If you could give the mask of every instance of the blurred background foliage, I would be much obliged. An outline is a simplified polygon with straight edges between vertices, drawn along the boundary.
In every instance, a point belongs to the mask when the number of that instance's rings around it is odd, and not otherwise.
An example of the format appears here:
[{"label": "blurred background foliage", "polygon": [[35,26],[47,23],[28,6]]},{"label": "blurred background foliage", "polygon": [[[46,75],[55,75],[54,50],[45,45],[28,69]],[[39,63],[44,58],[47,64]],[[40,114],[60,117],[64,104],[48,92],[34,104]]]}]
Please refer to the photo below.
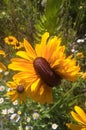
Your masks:
[{"label": "blurred background foliage", "polygon": [[69,40],[72,39],[74,40],[74,37],[78,38],[79,37],[83,37],[86,32],[86,1],[82,0],[75,1],[75,0],[33,0],[4,0],[0,2],[0,25],[1,25],[0,29],[0,33],[1,37],[0,38],[2,38],[8,35],[15,35],[20,38],[22,37],[26,37],[31,41],[33,42],[33,40],[38,38],[46,31],[47,31],[52,35],[56,34],[57,35],[65,37],[65,39]]},{"label": "blurred background foliage", "polygon": [[[2,42],[4,38],[5,37],[11,35],[15,36],[18,40],[22,40],[23,38],[27,38],[31,44],[36,43],[34,42],[39,42],[40,40],[41,35],[46,31],[47,31],[51,34],[49,35],[56,35],[61,37],[62,39],[62,43],[66,45],[67,45],[67,49],[68,53],[70,53],[72,48],[76,48],[77,50],[82,51],[83,49],[83,53],[86,54],[86,48],[85,50],[86,44],[86,1],[84,0],[76,0],[78,1],[72,0],[28,0],[4,0],[0,2],[0,42]],[[77,39],[83,39],[81,38],[85,38],[85,40],[83,44],[76,44]]]}]

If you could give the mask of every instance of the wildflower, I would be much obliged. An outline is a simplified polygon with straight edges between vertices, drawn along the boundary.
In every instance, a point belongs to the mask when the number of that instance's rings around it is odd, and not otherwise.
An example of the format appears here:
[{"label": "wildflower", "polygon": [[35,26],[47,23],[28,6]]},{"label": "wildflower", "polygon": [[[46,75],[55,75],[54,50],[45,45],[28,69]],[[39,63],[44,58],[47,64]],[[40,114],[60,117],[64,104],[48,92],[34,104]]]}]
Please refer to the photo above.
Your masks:
[{"label": "wildflower", "polygon": [[83,43],[84,41],[84,39],[79,39],[78,38],[77,43]]},{"label": "wildflower", "polygon": [[52,129],[55,130],[59,127],[58,126],[55,122],[53,125],[52,123]]},{"label": "wildflower", "polygon": [[18,105],[18,100],[16,100],[12,102],[14,106],[15,105]]},{"label": "wildflower", "polygon": [[28,95],[33,99],[36,101],[40,102],[41,104],[46,103],[52,103],[52,87],[57,86],[60,84],[62,79],[65,79],[70,81],[74,81],[77,79],[79,70],[80,70],[79,66],[76,66],[76,61],[70,56],[66,58],[66,56],[64,52],[65,50],[65,46],[61,46],[60,43],[61,43],[61,39],[55,36],[52,38],[48,39],[49,35],[50,34],[46,32],[42,37],[41,44],[37,44],[35,48],[35,51],[28,42],[28,41],[24,39],[24,46],[26,51],[19,51],[15,54],[23,58],[13,58],[11,59],[12,63],[8,66],[9,68],[15,71],[20,71],[20,72],[14,75],[13,79],[23,79],[27,81],[28,83]]},{"label": "wildflower", "polygon": [[20,118],[20,115],[19,115],[15,113],[11,115],[10,119],[14,122],[18,122]]},{"label": "wildflower", "polygon": [[5,88],[2,84],[0,87],[0,92],[4,91],[5,89]]},{"label": "wildflower", "polygon": [[6,77],[9,73],[9,71],[5,71],[4,74]]},{"label": "wildflower", "polygon": [[20,110],[16,113],[19,115],[21,115],[21,111]]},{"label": "wildflower", "polygon": [[82,52],[80,52],[76,54],[76,57],[79,58],[84,58],[84,56]]},{"label": "wildflower", "polygon": [[7,88],[7,92],[12,91],[10,90],[14,90],[11,88]]},{"label": "wildflower", "polygon": [[26,100],[27,94],[26,87],[25,89],[26,86],[24,81],[8,81],[7,84],[8,87],[13,88],[7,92],[6,95],[7,97],[8,95],[11,99],[13,103],[16,99],[19,99],[20,104]]},{"label": "wildflower", "polygon": [[14,113],[14,108],[9,108],[8,111],[8,113]]},{"label": "wildflower", "polygon": [[14,47],[14,49],[16,49],[17,50],[22,48],[23,47],[24,47],[22,42],[17,42]]},{"label": "wildflower", "polygon": [[4,16],[6,15],[6,12],[4,11],[0,13]]},{"label": "wildflower", "polygon": [[4,39],[4,40],[6,44],[10,45],[14,45],[19,42],[18,41],[14,36],[9,36]]},{"label": "wildflower", "polygon": [[4,109],[3,109],[1,113],[4,115],[7,115],[8,114],[8,110],[6,108]]},{"label": "wildflower", "polygon": [[27,117],[27,122],[30,122],[31,118],[29,117]]},{"label": "wildflower", "polygon": [[73,52],[73,53],[77,51],[73,48],[72,50],[71,48],[71,52]]},{"label": "wildflower", "polygon": [[37,120],[39,117],[39,115],[36,111],[35,114],[34,112],[32,116],[34,120]]},{"label": "wildflower", "polygon": [[86,114],[79,106],[75,106],[75,108],[74,106],[75,112],[71,111],[71,113],[72,117],[80,124],[72,124],[68,123],[66,124],[68,128],[70,128],[72,130],[86,130]]},{"label": "wildflower", "polygon": [[1,105],[4,101],[4,98],[0,98],[0,103]]}]

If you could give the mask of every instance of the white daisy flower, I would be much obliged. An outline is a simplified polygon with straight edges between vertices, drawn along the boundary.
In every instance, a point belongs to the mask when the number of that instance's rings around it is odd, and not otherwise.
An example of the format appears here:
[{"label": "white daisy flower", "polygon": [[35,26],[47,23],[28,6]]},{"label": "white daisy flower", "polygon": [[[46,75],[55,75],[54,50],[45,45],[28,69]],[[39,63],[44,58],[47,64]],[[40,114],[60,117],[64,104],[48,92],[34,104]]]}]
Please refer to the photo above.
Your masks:
[{"label": "white daisy flower", "polygon": [[83,43],[84,41],[84,39],[79,39],[78,38],[77,43]]},{"label": "white daisy flower", "polygon": [[4,98],[0,98],[0,103],[1,105],[4,101]]},{"label": "white daisy flower", "polygon": [[4,115],[8,114],[8,110],[7,109],[3,109],[1,113]]},{"label": "white daisy flower", "polygon": [[10,108],[9,110],[8,108],[8,113],[14,113],[14,108]]},{"label": "white daisy flower", "polygon": [[18,100],[15,100],[13,103],[13,105],[18,105]]},{"label": "white daisy flower", "polygon": [[58,126],[55,122],[53,125],[52,123],[52,129],[55,130],[59,127]]},{"label": "white daisy flower", "polygon": [[34,112],[32,116],[34,120],[37,120],[39,118],[39,114],[36,112]]},{"label": "white daisy flower", "polygon": [[74,47],[72,50],[71,48],[71,52],[75,52],[75,51]]},{"label": "white daisy flower", "polygon": [[27,117],[27,122],[30,122],[31,118],[29,117]]},{"label": "white daisy flower", "polygon": [[9,73],[9,71],[5,71],[4,74],[6,77]]},{"label": "white daisy flower", "polygon": [[11,115],[10,119],[14,122],[18,122],[20,118],[20,115],[19,115],[15,113]]},{"label": "white daisy flower", "polygon": [[5,88],[2,84],[0,87],[0,92],[4,91],[5,89]]}]

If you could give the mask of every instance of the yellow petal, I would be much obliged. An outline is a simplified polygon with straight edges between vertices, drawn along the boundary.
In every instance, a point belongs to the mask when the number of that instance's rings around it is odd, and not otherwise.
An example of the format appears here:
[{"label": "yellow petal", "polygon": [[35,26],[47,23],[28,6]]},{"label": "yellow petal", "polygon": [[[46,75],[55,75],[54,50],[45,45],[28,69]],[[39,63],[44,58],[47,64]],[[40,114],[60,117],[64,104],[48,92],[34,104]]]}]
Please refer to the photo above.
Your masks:
[{"label": "yellow petal", "polygon": [[79,125],[74,124],[66,123],[66,125],[69,129],[73,130],[85,130],[86,128],[84,129],[84,127]]},{"label": "yellow petal", "polygon": [[39,79],[31,86],[32,96],[31,94],[32,99],[34,99],[36,101],[42,103],[40,104],[48,103],[48,104],[52,103],[52,89],[45,84]]},{"label": "yellow petal", "polygon": [[11,62],[20,62],[29,64],[33,64],[33,61],[31,61],[21,58],[13,58],[12,57]]},{"label": "yellow petal", "polygon": [[29,72],[34,71],[33,66],[34,65],[27,60],[20,59],[19,62],[16,58],[12,58],[14,59],[11,59],[12,63],[8,65],[8,68],[19,71],[24,71]]},{"label": "yellow petal", "polygon": [[15,95],[16,91],[14,90],[12,90],[8,92],[7,91],[6,96],[11,96]]},{"label": "yellow petal", "polygon": [[79,115],[72,111],[71,110],[71,114],[74,119],[78,122],[82,124],[86,125],[86,124]]},{"label": "yellow petal", "polygon": [[8,81],[6,84],[8,87],[12,88],[16,88],[16,86],[15,82]]},{"label": "yellow petal", "polygon": [[6,55],[4,51],[2,50],[0,50],[0,55],[4,55],[2,56],[6,57]]},{"label": "yellow petal", "polygon": [[79,106],[75,106],[74,108],[78,115],[81,117],[85,124],[86,124],[86,114]]},{"label": "yellow petal", "polygon": [[44,57],[46,50],[46,45],[48,36],[49,38],[49,33],[48,32],[44,33],[44,35],[42,37],[41,43],[40,44],[36,44],[35,51],[36,49],[37,56],[39,56]]},{"label": "yellow petal", "polygon": [[53,100],[52,95],[52,90],[49,86],[45,84],[44,86],[44,90],[43,94],[45,99],[44,102],[44,103],[48,103],[48,104],[52,103]]},{"label": "yellow petal", "polygon": [[6,70],[6,68],[4,64],[0,62],[0,69],[2,70]]},{"label": "yellow petal", "polygon": [[20,72],[18,73],[13,76],[13,80],[19,80],[19,81],[24,80],[28,83],[30,84],[28,85],[32,85],[32,83],[36,81],[38,79],[37,75],[34,74],[34,71],[33,73],[25,72]]},{"label": "yellow petal", "polygon": [[49,37],[49,33],[47,32],[45,32],[42,36],[41,44],[46,44],[47,38]]},{"label": "yellow petal", "polygon": [[86,127],[85,127],[80,130],[86,130]]},{"label": "yellow petal", "polygon": [[11,96],[11,99],[13,103],[17,98],[18,100],[18,97],[17,92],[16,94]]},{"label": "yellow petal", "polygon": [[31,59],[35,59],[36,58],[36,54],[34,50],[30,44],[25,38],[24,41],[24,46],[26,50],[28,55]]},{"label": "yellow petal", "polygon": [[31,91],[36,93],[37,90],[40,91],[38,90],[40,86],[40,79],[38,79],[38,80],[34,82],[31,86]]},{"label": "yellow petal", "polygon": [[25,59],[30,60],[31,60],[25,51],[19,51],[15,54]]},{"label": "yellow petal", "polygon": [[41,85],[39,91],[41,96],[44,92],[44,87],[45,86]]},{"label": "yellow petal", "polygon": [[57,43],[58,45],[57,41],[57,37],[56,36],[48,40],[47,47],[45,54],[45,58],[49,61],[51,60],[52,63],[52,56],[55,50],[56,50],[56,46],[58,46]]}]

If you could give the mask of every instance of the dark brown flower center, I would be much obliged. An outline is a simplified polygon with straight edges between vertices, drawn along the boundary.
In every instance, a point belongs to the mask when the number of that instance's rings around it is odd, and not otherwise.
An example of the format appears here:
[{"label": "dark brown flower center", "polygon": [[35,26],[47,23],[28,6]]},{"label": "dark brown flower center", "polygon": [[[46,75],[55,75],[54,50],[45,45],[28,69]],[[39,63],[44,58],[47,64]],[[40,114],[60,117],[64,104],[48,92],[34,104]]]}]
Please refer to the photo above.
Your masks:
[{"label": "dark brown flower center", "polygon": [[9,38],[9,42],[13,42],[13,39],[11,38]]},{"label": "dark brown flower center", "polygon": [[39,75],[44,82],[51,87],[56,86],[60,84],[61,80],[60,76],[56,74],[50,66],[48,62],[46,61],[47,60],[41,57],[39,57],[35,59],[33,63],[35,70],[37,74],[38,75]]},{"label": "dark brown flower center", "polygon": [[18,85],[17,88],[17,92],[19,93],[23,93],[24,91],[24,86],[20,85]]},{"label": "dark brown flower center", "polygon": [[20,46],[19,42],[17,42],[16,45],[17,47]]}]

